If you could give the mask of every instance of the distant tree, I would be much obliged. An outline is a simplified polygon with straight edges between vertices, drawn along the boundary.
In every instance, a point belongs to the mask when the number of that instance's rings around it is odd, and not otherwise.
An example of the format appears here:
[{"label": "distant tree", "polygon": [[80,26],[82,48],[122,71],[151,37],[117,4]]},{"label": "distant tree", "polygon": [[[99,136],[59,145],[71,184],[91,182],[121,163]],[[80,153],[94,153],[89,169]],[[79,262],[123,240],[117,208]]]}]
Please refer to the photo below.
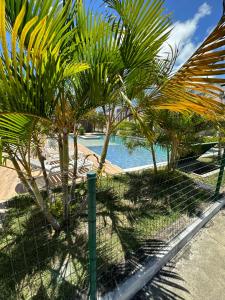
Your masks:
[{"label": "distant tree", "polygon": [[203,142],[203,137],[201,133],[204,130],[212,127],[212,123],[206,120],[200,116],[195,114],[184,114],[161,110],[158,115],[158,128],[159,132],[157,140],[158,144],[165,148],[168,154],[168,170],[175,169],[177,162],[181,156],[185,156],[191,150],[191,145],[195,143],[199,143]]},{"label": "distant tree", "polygon": [[80,122],[84,127],[87,132],[90,132],[98,130],[103,131],[103,129],[105,126],[106,122],[105,117],[103,113],[95,110],[93,110],[84,115]]}]

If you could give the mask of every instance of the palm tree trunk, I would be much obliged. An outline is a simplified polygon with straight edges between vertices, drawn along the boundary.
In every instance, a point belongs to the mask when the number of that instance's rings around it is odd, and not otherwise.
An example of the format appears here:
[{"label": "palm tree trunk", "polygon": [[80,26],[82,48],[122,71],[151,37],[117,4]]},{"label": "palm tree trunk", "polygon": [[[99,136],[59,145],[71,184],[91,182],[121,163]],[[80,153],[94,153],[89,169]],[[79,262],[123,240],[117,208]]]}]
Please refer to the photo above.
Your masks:
[{"label": "palm tree trunk", "polygon": [[62,174],[63,171],[63,144],[61,135],[59,133],[58,138],[58,144],[59,154],[60,166],[60,170]]},{"label": "palm tree trunk", "polygon": [[76,185],[77,169],[78,152],[77,135],[77,131],[75,127],[74,128],[74,158],[73,175],[71,187],[70,194],[71,201],[75,201],[75,191]]},{"label": "palm tree trunk", "polygon": [[171,150],[170,163],[170,170],[171,168],[174,172],[176,166],[177,154],[177,149],[178,143],[176,139],[173,139],[172,144]]},{"label": "palm tree trunk", "polygon": [[32,176],[29,181],[33,191],[37,205],[39,206],[42,212],[51,226],[52,226],[54,230],[58,231],[60,230],[60,226],[58,222],[54,217],[49,211],[47,206],[41,194],[34,178]]},{"label": "palm tree trunk", "polygon": [[22,171],[19,164],[18,163],[16,159],[13,155],[11,151],[8,148],[8,152],[11,162],[12,162],[15,169],[20,180],[24,186],[25,188],[29,193],[31,197],[34,197],[34,194],[31,188]]},{"label": "palm tree trunk", "polygon": [[60,226],[56,219],[54,217],[49,211],[47,206],[40,192],[35,180],[31,175],[31,171],[26,170],[28,174],[28,181],[25,177],[18,163],[11,150],[8,147],[7,151],[17,173],[21,181],[22,182],[29,193],[35,201],[38,206],[39,207],[49,223],[56,231],[60,230]]},{"label": "palm tree trunk", "polygon": [[99,174],[102,170],[104,166],[106,157],[107,156],[107,152],[110,139],[111,132],[110,131],[110,124],[108,121],[106,132],[103,146],[102,150],[99,164],[98,169]]},{"label": "palm tree trunk", "polygon": [[174,169],[175,159],[175,144],[173,140],[171,143],[171,146],[170,159],[169,158],[170,161],[168,170],[170,171]]},{"label": "palm tree trunk", "polygon": [[45,183],[46,190],[48,195],[50,194],[50,186],[48,177],[45,166],[45,159],[42,154],[39,143],[37,143],[39,142],[35,139],[34,138],[35,142],[37,153],[38,158],[40,162],[43,176]]},{"label": "palm tree trunk", "polygon": [[174,149],[173,144],[171,148],[170,161],[170,165],[169,170],[171,171],[173,169],[174,161]]},{"label": "palm tree trunk", "polygon": [[170,155],[169,146],[166,147],[167,155],[167,168],[169,172],[170,170]]},{"label": "palm tree trunk", "polygon": [[222,138],[221,133],[222,132],[218,131],[218,159],[221,160],[222,156],[222,144],[221,141],[222,143]]},{"label": "palm tree trunk", "polygon": [[69,216],[69,199],[68,182],[69,162],[69,155],[68,136],[68,131],[65,127],[63,131],[62,144],[63,148],[62,157],[62,170],[61,179],[62,183],[63,201],[63,218],[67,223]]},{"label": "palm tree trunk", "polygon": [[150,146],[151,150],[152,156],[154,168],[154,174],[157,174],[158,170],[157,168],[157,164],[155,150],[153,144],[151,144],[151,148]]}]

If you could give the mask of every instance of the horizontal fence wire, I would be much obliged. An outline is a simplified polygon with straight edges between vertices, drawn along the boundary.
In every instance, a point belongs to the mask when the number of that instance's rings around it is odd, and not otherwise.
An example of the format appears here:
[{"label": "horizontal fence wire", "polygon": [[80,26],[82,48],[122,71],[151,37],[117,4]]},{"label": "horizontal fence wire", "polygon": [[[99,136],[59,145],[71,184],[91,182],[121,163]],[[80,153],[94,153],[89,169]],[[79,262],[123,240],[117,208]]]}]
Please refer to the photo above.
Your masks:
[{"label": "horizontal fence wire", "polygon": [[[0,209],[6,209],[5,216],[1,218],[0,239],[0,299],[70,299],[87,299],[88,289],[89,284],[88,279],[88,231],[87,208],[87,186],[84,182],[76,192],[76,198],[75,202],[70,204],[70,211],[69,222],[65,225],[59,233],[53,231],[51,227],[47,222],[42,213],[35,204],[33,199],[27,195],[16,197],[5,203],[0,205]],[[59,221],[62,214],[62,202],[61,191],[51,193],[51,199],[48,204],[51,211]]]},{"label": "horizontal fence wire", "polygon": [[[218,156],[218,151],[201,156],[195,156],[180,160],[176,162],[170,171],[166,165],[158,167],[157,173],[154,173],[153,169],[138,171],[115,176],[101,177],[98,181],[97,204],[97,271],[99,292],[103,294],[112,289],[120,282],[141,268],[146,261],[154,257],[155,254],[161,252],[170,241],[180,233],[197,218],[201,216],[216,201],[215,192],[221,160]],[[221,191],[223,191],[224,183],[223,177]]]},{"label": "horizontal fence wire", "polygon": [[[112,289],[119,283],[138,270],[157,253],[164,251],[164,247],[214,203],[215,199],[215,192],[221,161],[216,151],[200,157],[195,156],[177,161],[170,171],[166,164],[158,166],[157,174],[152,168],[145,170],[114,175],[98,177],[96,193],[97,271],[97,287],[100,294],[104,294]],[[0,209],[6,212],[0,217],[0,299],[87,299],[89,291],[88,230],[87,182],[77,183],[75,198],[70,204],[70,211],[69,220],[58,233],[54,232],[31,197],[26,194],[15,198],[5,203],[0,204]],[[50,199],[46,199],[49,208],[53,215],[61,222],[63,205],[61,189],[53,190]],[[225,186],[225,180],[223,177],[221,189],[222,193]]]}]

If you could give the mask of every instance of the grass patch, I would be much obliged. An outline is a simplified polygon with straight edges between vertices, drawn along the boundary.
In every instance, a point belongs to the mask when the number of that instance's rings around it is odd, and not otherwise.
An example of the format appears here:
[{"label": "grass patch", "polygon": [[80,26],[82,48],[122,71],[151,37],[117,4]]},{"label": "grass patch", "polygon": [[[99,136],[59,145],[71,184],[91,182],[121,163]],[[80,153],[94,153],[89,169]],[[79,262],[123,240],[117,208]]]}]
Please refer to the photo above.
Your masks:
[{"label": "grass patch", "polygon": [[[164,245],[164,239],[173,236],[181,230],[179,220],[191,217],[198,211],[203,203],[210,199],[211,194],[198,186],[193,178],[179,171],[171,172],[160,171],[156,176],[150,171],[145,171],[141,173],[134,173],[111,177],[104,177],[98,180],[97,199],[97,243],[98,273],[98,285],[103,291],[115,285],[113,278],[122,279],[136,268],[137,262],[141,263],[150,255]],[[56,236],[30,198],[18,197],[9,203],[9,209],[3,225],[4,230],[0,234],[0,299],[14,299],[19,295],[21,299],[81,299],[81,293],[87,291],[88,285],[87,218],[86,209],[81,213],[79,217],[75,215],[77,205],[72,206],[71,226]],[[56,216],[61,207],[56,196],[57,201],[52,206],[52,210]],[[166,229],[166,235],[162,234]]]}]

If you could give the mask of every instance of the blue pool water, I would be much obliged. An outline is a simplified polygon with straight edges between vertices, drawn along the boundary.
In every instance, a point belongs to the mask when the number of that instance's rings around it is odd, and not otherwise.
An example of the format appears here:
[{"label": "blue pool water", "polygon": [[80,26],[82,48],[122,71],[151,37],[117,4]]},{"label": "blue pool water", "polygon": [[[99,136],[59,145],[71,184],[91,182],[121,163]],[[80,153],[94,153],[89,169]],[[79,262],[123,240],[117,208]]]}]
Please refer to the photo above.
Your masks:
[{"label": "blue pool water", "polygon": [[[132,151],[128,150],[124,144],[122,139],[118,136],[111,136],[107,155],[107,159],[113,164],[118,166],[124,169],[132,168],[142,166],[149,165],[153,163],[151,152],[146,149],[142,147],[139,147]],[[95,138],[86,140],[78,137],[78,142],[88,148],[94,152],[99,155],[101,154],[104,138],[105,137],[100,135]],[[156,148],[155,146],[157,162],[165,162],[167,158],[166,157],[166,151],[157,145]]]}]

